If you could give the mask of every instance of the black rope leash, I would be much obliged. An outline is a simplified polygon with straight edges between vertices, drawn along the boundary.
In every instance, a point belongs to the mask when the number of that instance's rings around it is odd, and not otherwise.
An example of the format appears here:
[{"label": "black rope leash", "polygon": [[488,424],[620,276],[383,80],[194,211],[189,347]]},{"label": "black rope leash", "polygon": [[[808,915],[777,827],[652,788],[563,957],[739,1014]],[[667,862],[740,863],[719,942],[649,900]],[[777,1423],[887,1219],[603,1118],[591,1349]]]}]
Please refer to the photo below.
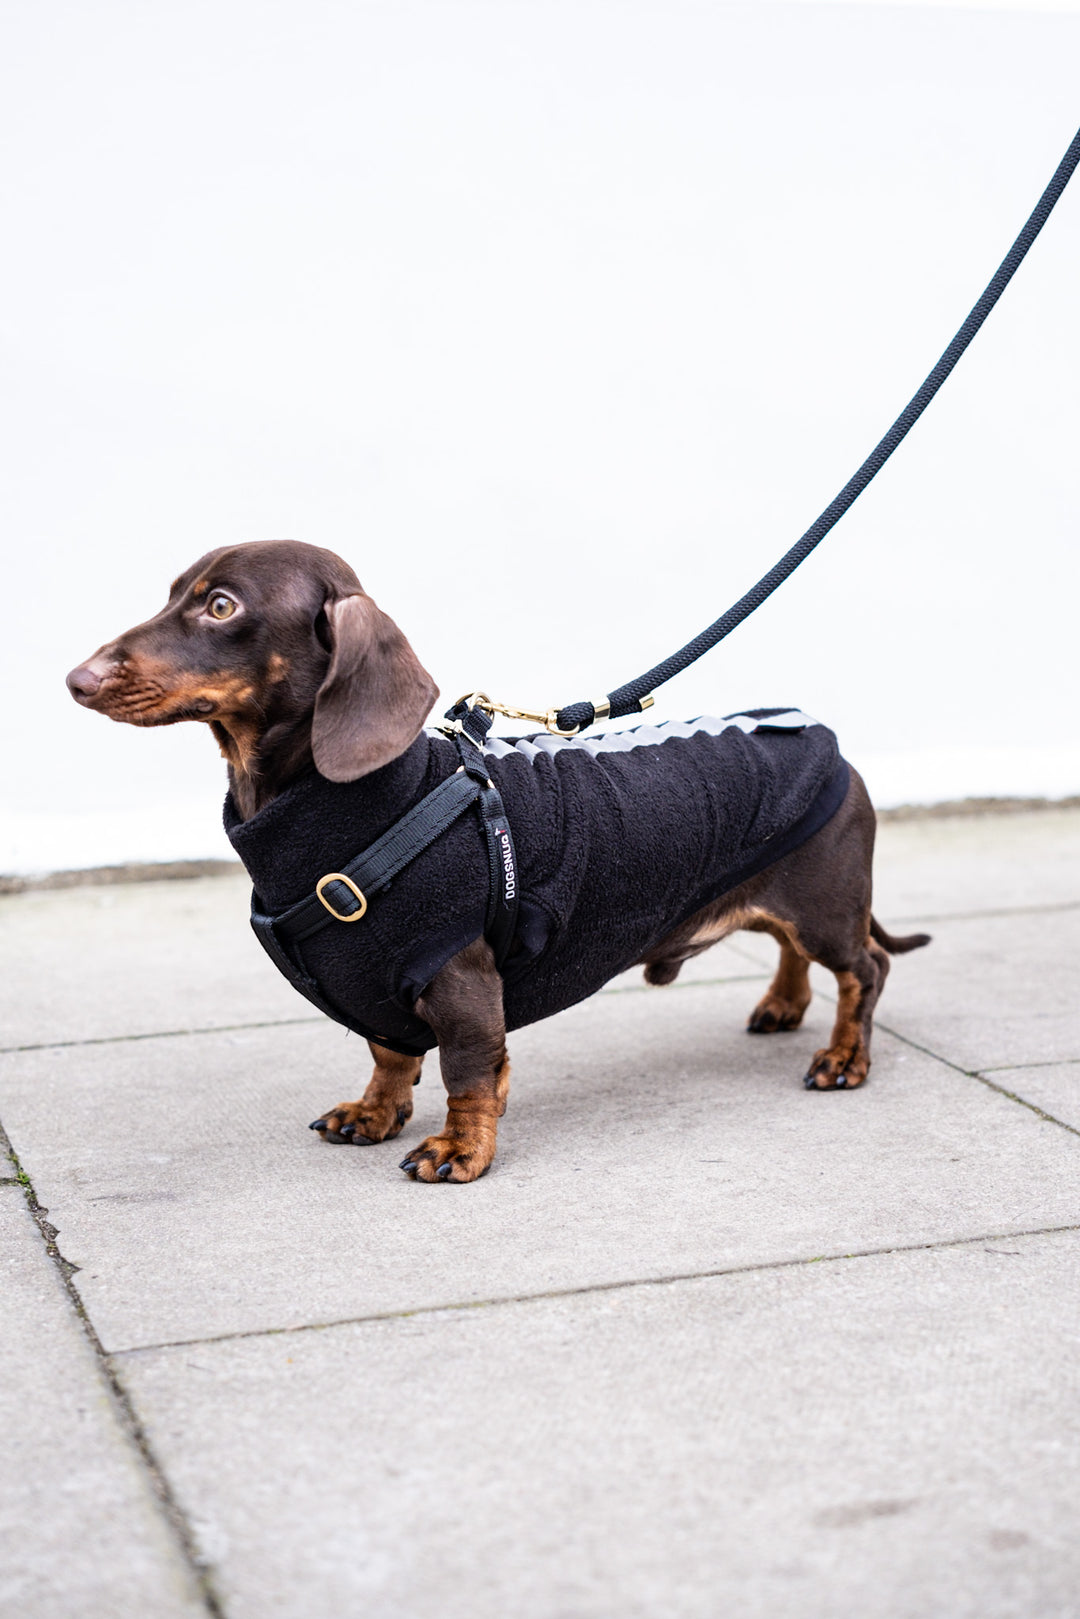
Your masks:
[{"label": "black rope leash", "polygon": [[676,676],[725,638],[769,597],[809,555],[857,499],[918,420],[981,327],[1031,247],[1080,161],[1080,135],[1078,131],[1031,215],[972,311],[918,391],[846,486],[789,551],[738,602],[688,644],[644,674],[609,693],[605,700],[576,702],[559,710],[549,728],[570,735],[593,724],[597,718],[622,717],[643,711],[652,690]]}]

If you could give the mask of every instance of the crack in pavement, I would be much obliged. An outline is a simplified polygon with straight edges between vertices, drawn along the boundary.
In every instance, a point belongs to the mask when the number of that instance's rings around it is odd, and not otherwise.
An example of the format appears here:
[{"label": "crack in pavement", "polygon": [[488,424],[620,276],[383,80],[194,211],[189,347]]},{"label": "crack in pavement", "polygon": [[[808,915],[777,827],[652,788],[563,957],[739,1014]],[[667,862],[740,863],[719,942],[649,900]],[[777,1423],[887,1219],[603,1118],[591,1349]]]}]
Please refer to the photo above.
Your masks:
[{"label": "crack in pavement", "polygon": [[643,1288],[670,1286],[697,1280],[706,1280],[815,1265],[973,1246],[988,1241],[1003,1241],[1080,1231],[1080,1224],[1072,1223],[1014,1231],[982,1233],[961,1238],[948,1238],[776,1260],[765,1260],[699,1270],[609,1281],[493,1297],[406,1308],[292,1326],[251,1329],[155,1343],[108,1351],[113,1357],[124,1358],[168,1350],[271,1337],[290,1336],[342,1327],[444,1314],[459,1311],[494,1308]]},{"label": "crack in pavement", "polygon": [[47,1220],[48,1209],[41,1205],[4,1129],[0,1123],[0,1153],[4,1153],[17,1173],[8,1183],[21,1186],[31,1214],[41,1233],[47,1254],[59,1271],[62,1284],[91,1348],[112,1403],[114,1417],[135,1450],[151,1487],[151,1491],[194,1581],[196,1591],[211,1619],[225,1619],[225,1611],[212,1583],[210,1570],[200,1555],[193,1532],[156,1455],[131,1399],[96,1331],[73,1279],[79,1268],[64,1258],[56,1244],[58,1229]]}]

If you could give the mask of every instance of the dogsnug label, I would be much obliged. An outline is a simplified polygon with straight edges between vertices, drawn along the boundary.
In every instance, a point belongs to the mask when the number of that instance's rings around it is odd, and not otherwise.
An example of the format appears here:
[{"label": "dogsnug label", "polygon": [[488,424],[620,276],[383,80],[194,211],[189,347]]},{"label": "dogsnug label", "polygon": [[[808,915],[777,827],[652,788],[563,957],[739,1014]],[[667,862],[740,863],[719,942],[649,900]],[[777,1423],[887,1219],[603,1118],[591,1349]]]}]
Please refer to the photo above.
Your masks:
[{"label": "dogsnug label", "polygon": [[495,827],[495,834],[499,841],[502,852],[504,884],[503,901],[508,902],[514,898],[516,893],[516,878],[512,848],[507,829]]}]

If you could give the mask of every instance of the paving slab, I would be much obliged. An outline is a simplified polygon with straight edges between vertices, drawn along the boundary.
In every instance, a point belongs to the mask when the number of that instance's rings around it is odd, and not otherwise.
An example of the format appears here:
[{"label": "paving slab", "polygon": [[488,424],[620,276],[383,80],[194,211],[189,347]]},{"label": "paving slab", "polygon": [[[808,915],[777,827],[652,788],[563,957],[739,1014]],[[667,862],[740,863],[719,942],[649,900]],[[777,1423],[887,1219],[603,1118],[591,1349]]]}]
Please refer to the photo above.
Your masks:
[{"label": "paving slab", "polygon": [[0,898],[0,970],[6,990],[0,1014],[0,1046],[110,1037],[308,1016],[312,1009],[277,973],[251,932],[248,922],[251,883],[241,875],[28,893]]},{"label": "paving slab", "polygon": [[989,916],[934,924],[932,945],[909,956],[896,958],[881,1001],[880,1022],[968,1070],[1080,1058],[1080,981],[1075,964],[1080,958],[1080,909],[1076,910],[1001,917]]},{"label": "paving slab", "polygon": [[966,816],[927,816],[908,821],[879,821],[875,858],[875,911],[890,928],[909,918],[926,918],[955,913],[1080,904],[1080,808]]},{"label": "paving slab", "polygon": [[989,1070],[987,1076],[990,1081],[1003,1087],[1076,1130],[1080,1132],[1080,1061],[1032,1065],[1019,1068]]},{"label": "paving slab", "polygon": [[0,1184],[0,1434],[0,1611],[24,1619],[119,1619],[150,1614],[156,1619],[204,1619],[206,1611],[160,1513],[136,1451],[119,1424],[98,1365],[18,1185]]},{"label": "paving slab", "polygon": [[375,1147],[328,1146],[305,1127],[311,1118],[364,1088],[367,1050],[332,1026],[251,1030],[10,1055],[0,1058],[0,1113],[60,1232],[61,1252],[82,1267],[78,1285],[108,1349],[614,1281],[1066,1223],[1076,1218],[1080,1139],[887,1035],[879,1040],[872,1080],[858,1093],[808,1094],[800,1082],[810,1054],[826,1038],[832,1009],[819,1003],[798,1033],[757,1038],[742,1031],[756,985],[722,984],[605,995],[511,1038],[514,1080],[493,1171],[472,1186],[414,1184],[395,1168],[406,1148],[442,1123],[444,1098],[434,1067],[416,1093],[417,1113],[397,1142]]},{"label": "paving slab", "polygon": [[1074,1233],[860,1259],[128,1355],[120,1363],[183,1500],[197,1507],[231,1619],[301,1619],[328,1614],[387,1619],[405,1610],[464,1619],[656,1619],[712,1619],[729,1613],[759,1619],[927,1619],[1075,1619],[1080,1612],[1080,1551],[1075,1505],[1080,1487],[1080,1297],[1075,1286],[1080,1238]]}]

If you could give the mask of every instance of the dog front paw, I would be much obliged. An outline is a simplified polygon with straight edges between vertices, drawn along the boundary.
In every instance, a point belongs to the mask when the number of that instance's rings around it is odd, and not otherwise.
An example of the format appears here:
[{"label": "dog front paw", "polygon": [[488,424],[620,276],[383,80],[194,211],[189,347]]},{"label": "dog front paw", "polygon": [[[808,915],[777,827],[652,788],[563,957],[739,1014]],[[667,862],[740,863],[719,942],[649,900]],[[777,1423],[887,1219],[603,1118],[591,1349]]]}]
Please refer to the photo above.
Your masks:
[{"label": "dog front paw", "polygon": [[459,1183],[474,1181],[484,1174],[493,1160],[495,1148],[494,1132],[478,1132],[473,1136],[450,1135],[428,1137],[409,1153],[399,1166],[413,1179],[427,1182],[448,1181]]},{"label": "dog front paw", "polygon": [[357,1102],[340,1104],[312,1122],[309,1128],[322,1134],[324,1140],[337,1144],[368,1145],[397,1137],[413,1112],[411,1099],[401,1105],[390,1101],[374,1106],[362,1100]]},{"label": "dog front paw", "polygon": [[861,1085],[867,1077],[870,1061],[864,1049],[856,1048],[835,1047],[820,1050],[816,1053],[803,1080],[806,1089],[826,1090],[835,1089],[854,1089]]}]

